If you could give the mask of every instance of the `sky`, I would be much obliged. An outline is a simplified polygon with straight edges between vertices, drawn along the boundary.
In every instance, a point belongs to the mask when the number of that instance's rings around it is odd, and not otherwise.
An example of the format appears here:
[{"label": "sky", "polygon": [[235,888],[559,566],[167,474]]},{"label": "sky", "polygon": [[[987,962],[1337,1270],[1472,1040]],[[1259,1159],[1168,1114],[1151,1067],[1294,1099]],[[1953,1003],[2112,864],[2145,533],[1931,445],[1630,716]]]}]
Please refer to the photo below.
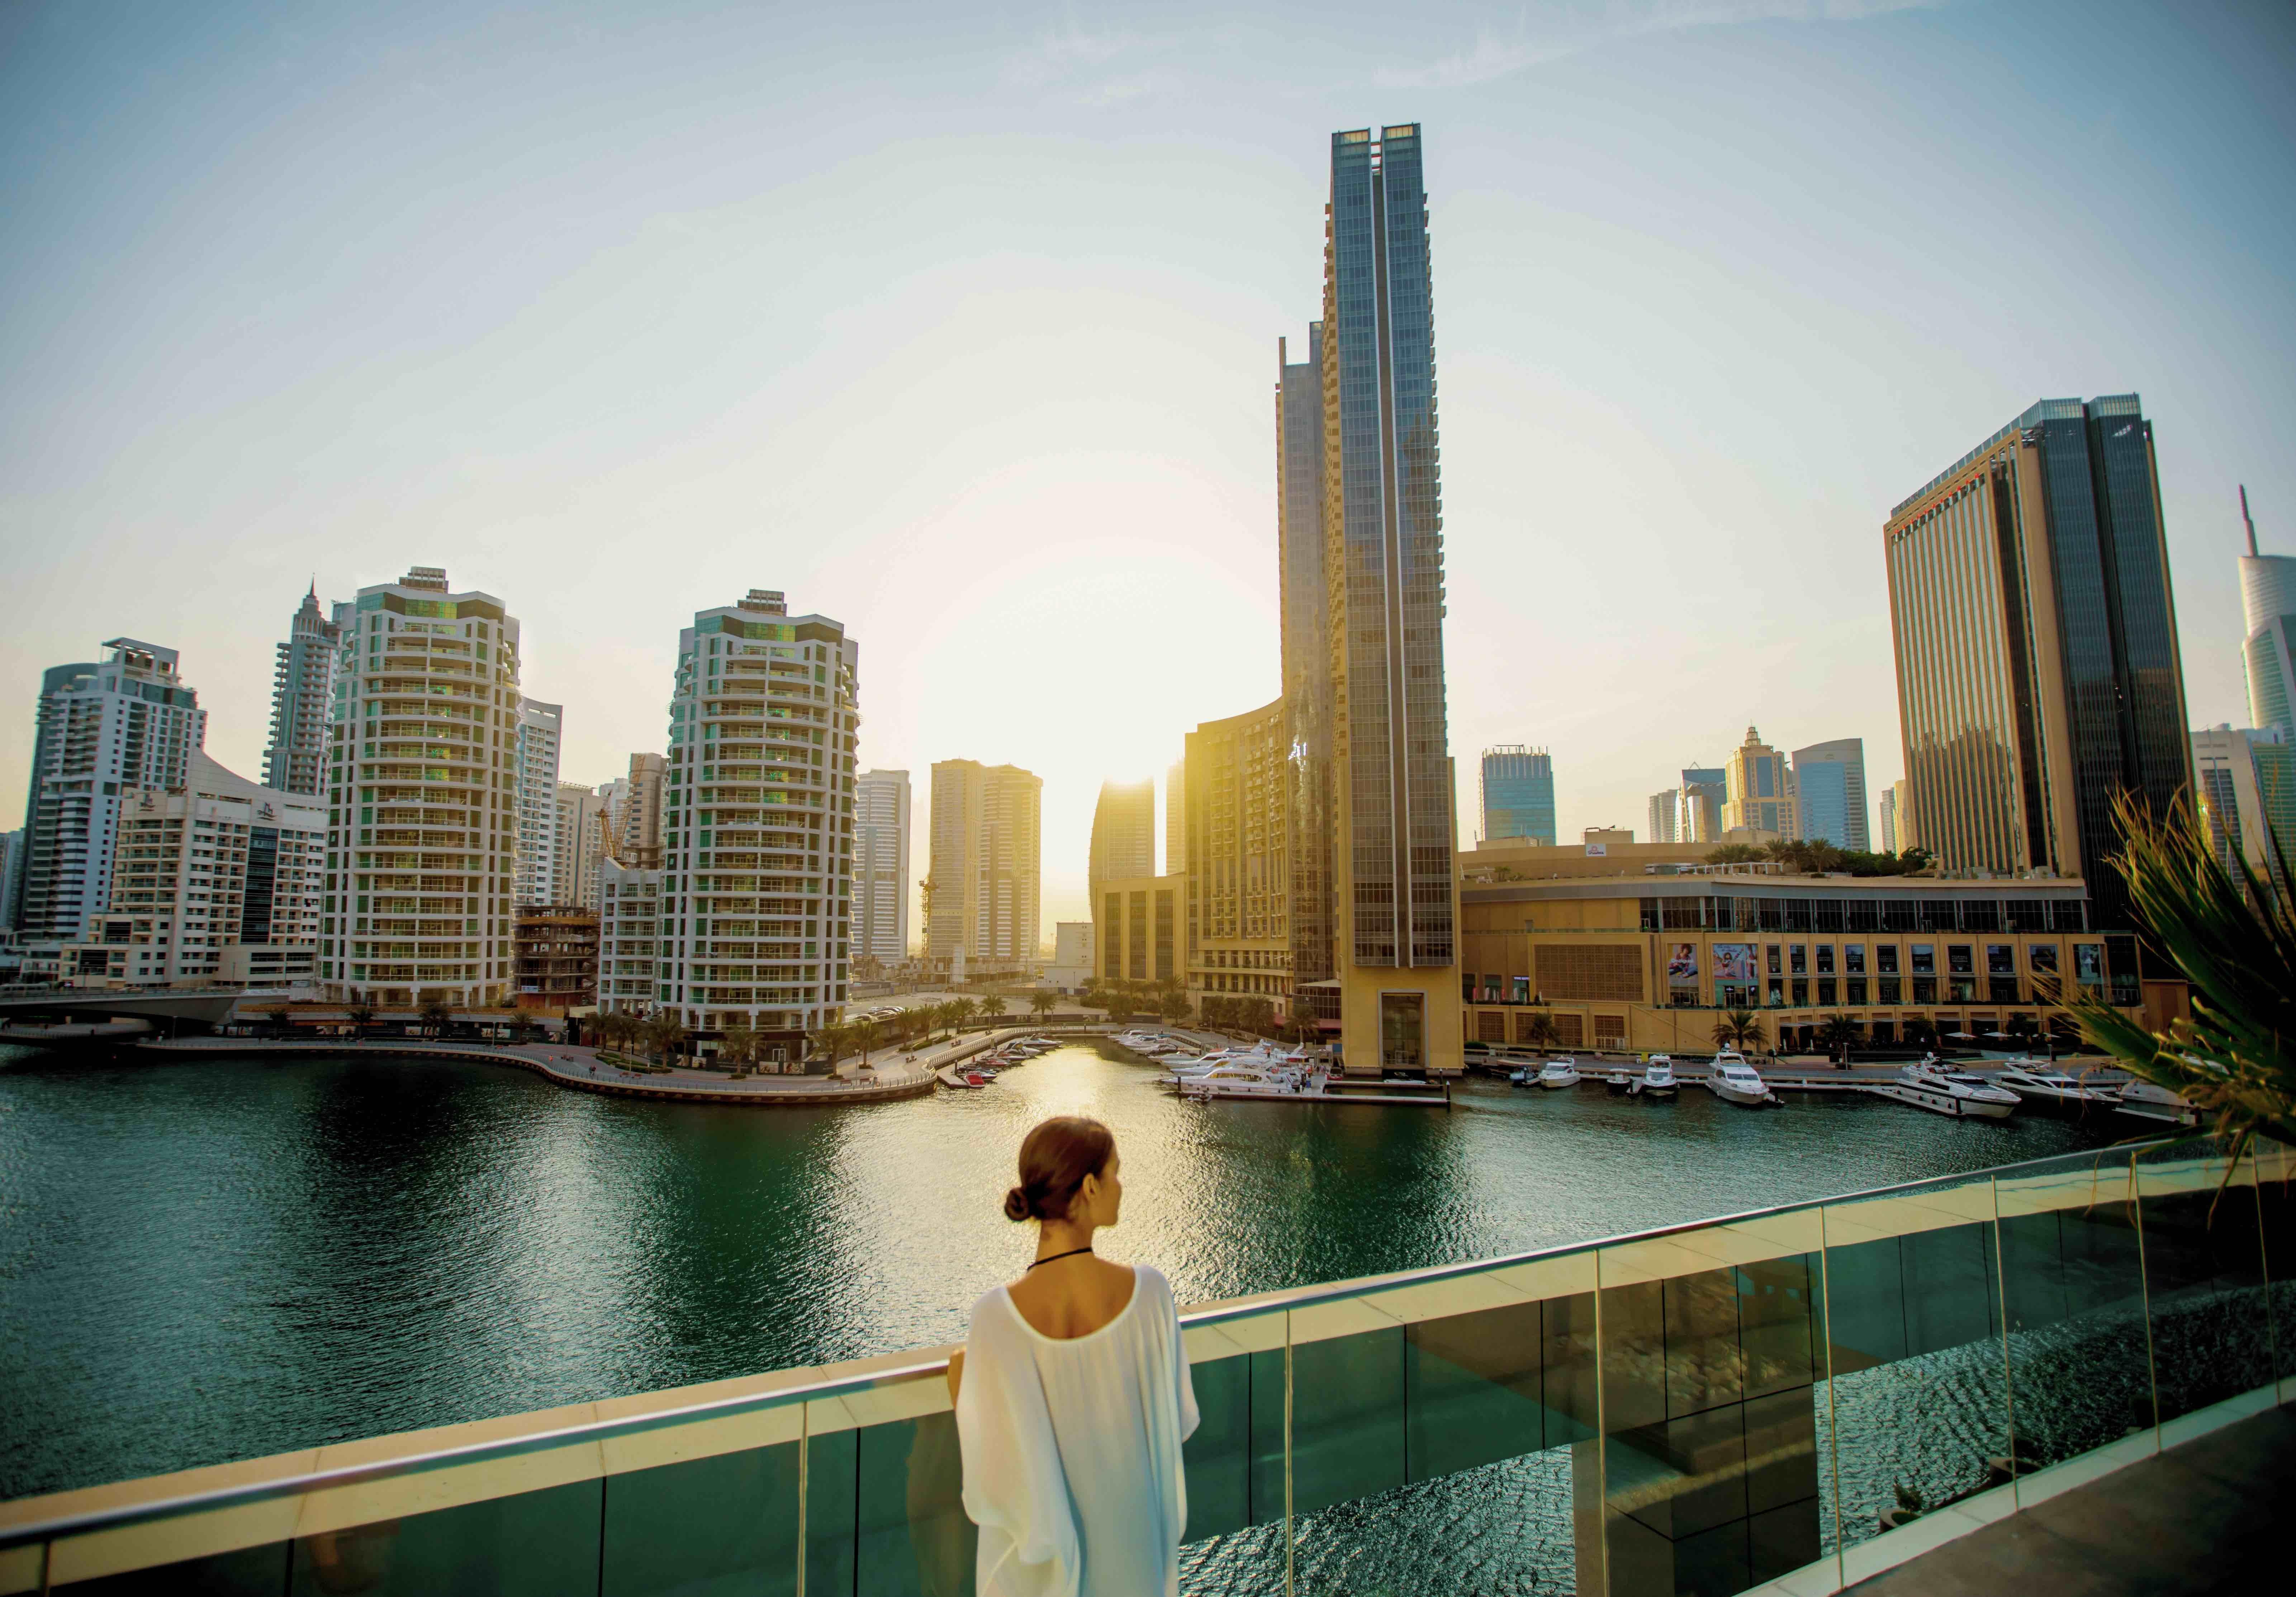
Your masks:
[{"label": "sky", "polygon": [[1448,698],[1465,843],[1475,836],[1473,755],[1496,743],[1552,751],[1561,828],[1644,824],[1646,797],[1759,729],[1775,745],[1861,736],[1874,794],[1903,771],[1880,531],[1891,506],[2038,398],[2138,391],[2154,425],[2192,721],[2242,723],[2236,484],[2247,483],[2267,552],[2295,553],[2296,12],[2284,5],[1636,0],[1521,7],[1308,5],[31,4],[0,9],[0,827],[17,824],[39,672],[123,634],[179,648],[218,760],[259,776],[275,647],[308,583],[332,600],[430,563],[522,622],[524,692],[566,706],[563,777],[595,784],[662,746],[678,628],[758,586],[844,622],[861,645],[862,762],[912,771],[922,819],[935,760],[1015,762],[1044,777],[1045,923],[1083,917],[1086,839],[1099,782],[1163,773],[1188,729],[1277,696],[1274,407],[1277,343],[1318,315],[1330,133],[1413,119],[1425,126],[1446,503]]}]

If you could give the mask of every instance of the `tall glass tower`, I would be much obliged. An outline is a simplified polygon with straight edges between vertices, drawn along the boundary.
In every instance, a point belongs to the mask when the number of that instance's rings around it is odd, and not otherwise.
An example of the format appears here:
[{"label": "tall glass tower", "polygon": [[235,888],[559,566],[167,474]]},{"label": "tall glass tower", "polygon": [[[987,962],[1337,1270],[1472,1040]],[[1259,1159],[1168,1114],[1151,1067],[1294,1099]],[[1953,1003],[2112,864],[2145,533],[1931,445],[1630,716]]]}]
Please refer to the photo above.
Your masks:
[{"label": "tall glass tower", "polygon": [[1409,124],[1333,135],[1322,326],[1324,580],[1329,599],[1326,646],[1332,687],[1332,779],[1342,1034],[1349,1072],[1462,1068],[1455,953],[1454,827],[1442,637],[1445,597],[1429,245],[1421,127]]},{"label": "tall glass tower", "polygon": [[1315,322],[1308,328],[1306,360],[1291,363],[1287,340],[1279,338],[1276,410],[1278,533],[1283,691],[1288,744],[1291,900],[1288,918],[1293,1015],[1329,1030],[1337,1027],[1341,1012],[1334,963],[1332,737],[1333,684],[1329,641],[1330,598],[1325,580],[1324,326]]},{"label": "tall glass tower", "polygon": [[276,790],[308,794],[323,794],[327,771],[327,736],[342,628],[321,613],[315,582],[291,620],[289,638],[276,646],[271,737],[266,754],[263,785]]},{"label": "tall glass tower", "polygon": [[1557,839],[1553,770],[1549,752],[1519,745],[1501,745],[1484,751],[1480,762],[1482,836],[1487,840],[1525,837],[1553,846]]}]

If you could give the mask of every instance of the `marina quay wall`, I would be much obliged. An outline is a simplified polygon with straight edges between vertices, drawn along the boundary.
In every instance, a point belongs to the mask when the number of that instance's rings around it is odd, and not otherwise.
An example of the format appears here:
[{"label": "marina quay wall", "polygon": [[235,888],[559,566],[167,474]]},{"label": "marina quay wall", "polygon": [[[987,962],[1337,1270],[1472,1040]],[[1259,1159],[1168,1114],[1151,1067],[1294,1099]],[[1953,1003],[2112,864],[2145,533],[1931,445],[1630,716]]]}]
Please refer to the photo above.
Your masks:
[{"label": "marina quay wall", "polygon": [[1552,1021],[1559,1047],[1635,1051],[1710,1051],[1719,1011],[1754,1008],[1777,1049],[1807,1047],[1829,1019],[1848,1018],[1875,1046],[1904,1044],[1909,1022],[1925,1023],[1938,1034],[2072,1031],[2057,999],[2074,987],[2094,991],[2157,1029],[2187,1011],[2184,983],[2146,971],[2138,937],[2093,928],[2085,885],[2078,880],[1972,880],[1791,875],[1767,865],[1621,875],[1619,862],[1561,850],[1562,873],[1537,881],[1470,876],[1461,884],[1461,991],[1467,1040],[1496,1046],[1526,1044],[1534,1015]]},{"label": "marina quay wall", "polygon": [[[1434,1590],[1438,1576],[1631,1597],[1682,1592],[1828,1593],[2138,1460],[2296,1398],[2296,1157],[2268,1140],[2233,1165],[2213,1138],[2088,1152],[1536,1252],[1200,1305],[1181,1316],[1201,1425],[1186,1442],[1184,1567],[1250,1590]],[[320,1591],[598,1593],[738,1589],[829,1597],[927,1597],[968,1590],[974,1553],[941,1346],[362,1440],[0,1503],[0,1592],[226,1591],[258,1597]]]}]

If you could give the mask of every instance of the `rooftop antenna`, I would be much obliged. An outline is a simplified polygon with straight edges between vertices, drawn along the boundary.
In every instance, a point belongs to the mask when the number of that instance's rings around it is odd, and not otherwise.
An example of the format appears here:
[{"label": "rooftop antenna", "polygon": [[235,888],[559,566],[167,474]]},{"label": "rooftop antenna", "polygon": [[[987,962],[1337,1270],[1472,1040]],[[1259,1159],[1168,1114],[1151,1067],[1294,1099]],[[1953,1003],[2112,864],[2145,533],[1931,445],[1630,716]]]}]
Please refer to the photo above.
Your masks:
[{"label": "rooftop antenna", "polygon": [[2243,516],[2246,530],[2249,556],[2258,558],[2259,553],[2255,528],[2249,510],[2244,484],[2241,484],[2239,490]]}]

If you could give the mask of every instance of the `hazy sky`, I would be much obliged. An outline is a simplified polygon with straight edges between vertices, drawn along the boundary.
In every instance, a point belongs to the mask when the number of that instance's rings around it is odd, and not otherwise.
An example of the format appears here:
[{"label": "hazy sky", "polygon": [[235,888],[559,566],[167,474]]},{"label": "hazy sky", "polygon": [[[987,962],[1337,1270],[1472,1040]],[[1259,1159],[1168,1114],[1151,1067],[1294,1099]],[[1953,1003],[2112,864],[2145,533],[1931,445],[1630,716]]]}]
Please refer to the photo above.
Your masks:
[{"label": "hazy sky", "polygon": [[1668,0],[1488,7],[813,5],[121,5],[0,6],[0,824],[15,824],[38,672],[121,632],[180,648],[225,763],[259,775],[274,646],[311,575],[329,599],[425,562],[504,598],[524,626],[524,690],[566,704],[568,779],[602,781],[664,737],[676,629],[758,585],[843,621],[862,643],[863,761],[914,771],[921,818],[935,759],[1018,762],[1045,777],[1046,921],[1080,915],[1089,814],[1100,779],[1162,772],[1187,729],[1276,696],[1273,409],[1276,342],[1317,315],[1329,133],[1411,119],[1426,125],[1444,449],[1451,737],[1471,839],[1475,752],[1503,741],[1553,750],[1562,827],[1643,823],[1645,796],[1759,728],[1775,744],[1862,735],[1876,792],[1902,762],[1879,533],[1889,507],[2038,397],[2138,391],[2156,427],[2193,720],[2242,722],[2234,483],[2247,482],[2270,550],[2296,551],[2295,15],[2288,6]]}]

